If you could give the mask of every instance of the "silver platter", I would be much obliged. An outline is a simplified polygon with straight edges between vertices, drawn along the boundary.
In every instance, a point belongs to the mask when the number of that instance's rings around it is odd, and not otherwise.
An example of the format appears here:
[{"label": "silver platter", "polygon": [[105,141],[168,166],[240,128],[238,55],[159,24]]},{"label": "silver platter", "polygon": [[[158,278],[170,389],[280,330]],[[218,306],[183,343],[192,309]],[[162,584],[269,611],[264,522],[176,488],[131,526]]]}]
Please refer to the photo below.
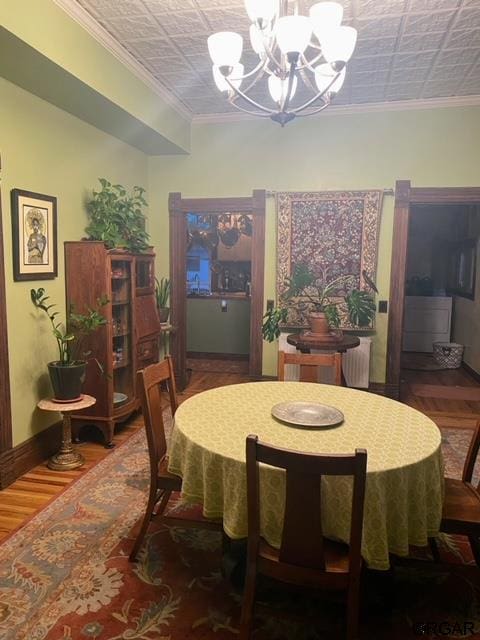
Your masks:
[{"label": "silver platter", "polygon": [[305,427],[314,427],[319,428],[324,427],[328,427],[340,424],[344,419],[343,413],[334,407],[325,404],[297,401],[299,402],[285,402],[274,405],[271,410],[272,415],[279,420],[288,424]]}]

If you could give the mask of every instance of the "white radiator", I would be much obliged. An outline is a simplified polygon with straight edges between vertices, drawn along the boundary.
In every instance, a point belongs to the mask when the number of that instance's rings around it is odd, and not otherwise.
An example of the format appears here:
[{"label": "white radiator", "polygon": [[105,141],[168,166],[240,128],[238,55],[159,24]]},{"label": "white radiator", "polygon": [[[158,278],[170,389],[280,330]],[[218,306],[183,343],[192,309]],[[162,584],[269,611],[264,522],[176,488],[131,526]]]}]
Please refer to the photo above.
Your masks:
[{"label": "white radiator", "polygon": [[[347,350],[343,355],[342,360],[342,368],[347,386],[359,388],[368,388],[369,384],[370,353],[371,349],[371,337],[360,337],[360,345],[355,348]],[[296,365],[286,365],[285,372],[285,380],[299,380],[299,367]],[[296,350],[294,346],[288,344],[286,340],[288,333],[281,333],[279,340],[279,349],[288,352],[295,352]],[[329,380],[319,378],[319,382],[329,382]],[[312,353],[318,353],[318,351],[312,350]]]},{"label": "white radiator", "polygon": [[371,351],[371,337],[360,337],[360,345],[355,348],[347,350],[343,355],[342,360],[342,369],[345,380],[348,387],[363,388],[367,389],[369,385],[370,353]]}]

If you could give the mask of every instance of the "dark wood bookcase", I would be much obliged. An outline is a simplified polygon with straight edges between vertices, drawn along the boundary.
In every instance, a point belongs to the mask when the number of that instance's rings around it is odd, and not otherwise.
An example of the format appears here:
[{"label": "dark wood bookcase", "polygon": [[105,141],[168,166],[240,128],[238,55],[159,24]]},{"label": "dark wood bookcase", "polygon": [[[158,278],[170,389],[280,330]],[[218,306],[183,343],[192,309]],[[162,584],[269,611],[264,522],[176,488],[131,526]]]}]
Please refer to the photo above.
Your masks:
[{"label": "dark wood bookcase", "polygon": [[87,410],[72,415],[72,432],[76,440],[83,425],[92,424],[102,430],[107,448],[112,446],[115,424],[125,421],[140,405],[136,387],[136,371],[158,361],[160,326],[155,303],[154,253],[134,254],[118,250],[107,250],[102,242],[89,241],[65,242],[66,299],[68,306],[72,305],[76,311],[83,312],[96,305],[98,299],[106,295],[109,301],[103,310],[108,322],[85,341],[85,350],[89,352],[84,392],[96,398],[96,404]]}]

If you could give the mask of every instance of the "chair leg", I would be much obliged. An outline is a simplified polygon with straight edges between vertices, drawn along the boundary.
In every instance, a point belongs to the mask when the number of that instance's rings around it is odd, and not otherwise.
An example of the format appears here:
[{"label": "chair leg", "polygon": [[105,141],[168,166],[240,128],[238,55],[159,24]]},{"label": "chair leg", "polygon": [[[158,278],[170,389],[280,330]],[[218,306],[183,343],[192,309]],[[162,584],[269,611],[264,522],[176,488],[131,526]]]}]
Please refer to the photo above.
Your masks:
[{"label": "chair leg", "polygon": [[255,565],[247,567],[247,573],[245,581],[240,624],[239,640],[250,640],[251,629],[253,620],[254,603],[256,586],[256,580],[257,574]]},{"label": "chair leg", "polygon": [[[147,505],[140,530],[138,534],[128,560],[132,562],[136,561],[137,554],[142,544],[154,511],[155,506],[158,501],[157,489],[156,484],[151,483],[149,497]],[[171,493],[170,491],[167,491],[162,494],[162,500],[161,498],[159,513],[161,513],[165,508]]]},{"label": "chair leg", "polygon": [[478,567],[480,567],[480,538],[478,537],[473,536],[469,536],[469,540],[473,555],[475,560]]},{"label": "chair leg", "polygon": [[435,562],[440,563],[441,559],[436,538],[431,537],[428,539],[431,553],[433,558]]}]

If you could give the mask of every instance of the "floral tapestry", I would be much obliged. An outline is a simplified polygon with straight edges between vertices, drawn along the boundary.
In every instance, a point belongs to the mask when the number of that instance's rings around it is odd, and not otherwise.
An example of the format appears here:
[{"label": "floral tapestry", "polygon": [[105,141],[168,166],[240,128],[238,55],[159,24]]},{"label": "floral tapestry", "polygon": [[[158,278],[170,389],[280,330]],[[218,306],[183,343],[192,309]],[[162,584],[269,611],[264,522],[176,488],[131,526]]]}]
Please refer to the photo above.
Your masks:
[{"label": "floral tapestry", "polygon": [[[349,285],[360,290],[369,290],[368,280],[375,281],[377,258],[378,234],[383,192],[379,190],[364,191],[288,192],[277,193],[277,299],[285,288],[285,278],[290,277],[294,264],[305,264],[312,270],[318,273],[326,273],[329,280],[341,276],[348,276]],[[305,318],[291,308],[288,320],[288,325],[306,325]],[[352,328],[347,316],[347,308],[340,304],[341,328]],[[343,300],[346,291],[339,289],[335,292],[339,300]]]}]

